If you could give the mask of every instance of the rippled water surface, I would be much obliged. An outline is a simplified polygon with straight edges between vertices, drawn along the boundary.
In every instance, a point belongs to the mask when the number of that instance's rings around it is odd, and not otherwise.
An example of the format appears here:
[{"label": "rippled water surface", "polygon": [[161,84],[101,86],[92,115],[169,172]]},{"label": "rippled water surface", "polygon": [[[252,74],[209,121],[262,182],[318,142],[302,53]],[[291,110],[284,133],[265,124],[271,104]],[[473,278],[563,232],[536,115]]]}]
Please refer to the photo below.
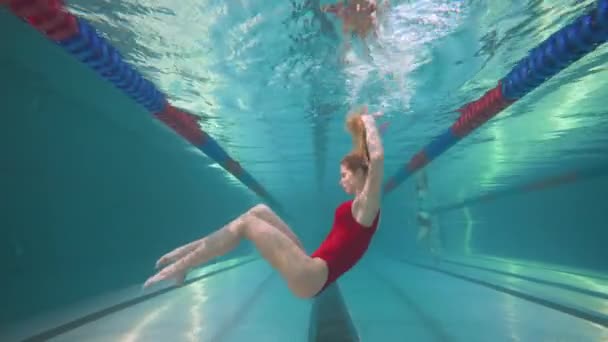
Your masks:
[{"label": "rippled water surface", "polygon": [[[382,18],[379,40],[371,45],[371,58],[363,58],[358,46],[341,63],[338,54],[342,37],[339,22],[317,10],[323,2],[311,0],[288,1],[216,0],[188,1],[148,0],[128,1],[110,0],[106,1],[70,1],[70,8],[95,24],[122,53],[163,90],[175,104],[201,117],[201,125],[274,195],[283,200],[298,187],[304,190],[312,184],[337,187],[337,161],[349,147],[350,140],[343,130],[343,119],[349,109],[360,104],[368,104],[372,110],[382,110],[390,124],[385,136],[388,175],[392,174],[436,135],[442,133],[458,116],[457,109],[490,89],[532,48],[589,7],[593,1],[442,1],[438,0],[392,1],[390,11]],[[605,113],[607,47],[602,47],[573,65],[524,98],[448,151],[428,167],[438,189],[450,189],[436,198],[441,202],[449,202],[512,182],[523,182],[536,176],[591,164],[606,152],[608,124]]]}]

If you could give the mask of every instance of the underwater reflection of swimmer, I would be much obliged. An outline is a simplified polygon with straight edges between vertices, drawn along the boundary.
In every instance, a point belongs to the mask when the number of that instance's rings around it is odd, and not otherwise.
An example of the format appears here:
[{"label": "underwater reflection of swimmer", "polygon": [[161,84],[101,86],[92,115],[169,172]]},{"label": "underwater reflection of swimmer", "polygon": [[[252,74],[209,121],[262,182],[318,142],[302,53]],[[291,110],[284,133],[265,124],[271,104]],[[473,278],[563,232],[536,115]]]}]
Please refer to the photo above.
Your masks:
[{"label": "underwater reflection of swimmer", "polygon": [[440,262],[439,249],[437,238],[438,231],[435,230],[430,216],[428,212],[424,211],[419,211],[417,214],[417,222],[419,229],[418,228],[417,241],[419,243],[424,244],[425,248],[431,255],[436,262]]},{"label": "underwater reflection of swimmer", "polygon": [[417,213],[416,220],[419,228],[417,236],[417,241],[422,241],[420,240],[427,239],[427,241],[429,236],[432,228],[432,224],[428,213],[424,211],[420,211]]},{"label": "underwater reflection of swimmer", "polygon": [[424,244],[425,247],[437,263],[439,260],[439,241],[438,232],[434,227],[430,214],[425,210],[428,187],[428,182],[425,171],[421,173],[416,184],[416,190],[418,209],[416,216],[416,220],[418,228],[417,238],[416,236],[417,243]]},{"label": "underwater reflection of swimmer", "polygon": [[416,184],[416,191],[417,197],[419,201],[426,199],[426,197],[428,186],[428,181],[425,172],[421,172],[421,173]]},{"label": "underwater reflection of swimmer", "polygon": [[323,5],[320,9],[324,12],[333,14],[338,18],[342,20],[342,31],[344,35],[344,39],[340,55],[342,61],[345,61],[345,56],[351,46],[351,40],[352,36],[358,36],[367,58],[371,58],[371,54],[368,40],[370,33],[377,39],[378,37],[378,18],[383,15],[390,5],[389,0],[384,0],[381,6],[378,7],[375,0],[347,0],[346,3],[340,2],[329,5]]}]

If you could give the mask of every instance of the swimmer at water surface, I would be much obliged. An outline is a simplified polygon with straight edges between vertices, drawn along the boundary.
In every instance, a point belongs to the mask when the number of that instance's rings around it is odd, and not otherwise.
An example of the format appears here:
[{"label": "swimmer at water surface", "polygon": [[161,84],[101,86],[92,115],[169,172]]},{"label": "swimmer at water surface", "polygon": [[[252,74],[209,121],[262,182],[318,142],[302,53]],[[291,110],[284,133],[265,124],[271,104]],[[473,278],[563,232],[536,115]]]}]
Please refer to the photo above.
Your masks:
[{"label": "swimmer at water surface", "polygon": [[144,283],[144,288],[163,280],[175,280],[178,285],[183,283],[188,270],[231,251],[244,239],[252,241],[262,256],[282,277],[293,294],[301,299],[314,297],[323,291],[357,263],[363,257],[379,225],[381,189],[384,167],[384,151],[375,120],[381,113],[368,114],[366,106],[348,116],[346,125],[353,139],[353,150],[340,161],[340,184],[346,193],[354,197],[337,206],[332,226],[324,241],[311,255],[307,255],[300,241],[287,224],[268,207],[262,204],[256,205],[228,224],[205,237],[178,248],[163,256],[158,260],[156,266],[162,269]]},{"label": "swimmer at water surface", "polygon": [[385,0],[380,8],[378,8],[375,0],[348,0],[346,3],[340,2],[334,4],[321,6],[322,12],[333,13],[338,18],[342,20],[342,31],[344,35],[344,40],[342,52],[342,60],[350,47],[351,35],[357,35],[360,39],[368,55],[369,55],[369,47],[367,43],[368,36],[371,32],[377,39],[378,35],[377,31],[378,25],[378,15],[383,13],[389,7],[389,1]]}]

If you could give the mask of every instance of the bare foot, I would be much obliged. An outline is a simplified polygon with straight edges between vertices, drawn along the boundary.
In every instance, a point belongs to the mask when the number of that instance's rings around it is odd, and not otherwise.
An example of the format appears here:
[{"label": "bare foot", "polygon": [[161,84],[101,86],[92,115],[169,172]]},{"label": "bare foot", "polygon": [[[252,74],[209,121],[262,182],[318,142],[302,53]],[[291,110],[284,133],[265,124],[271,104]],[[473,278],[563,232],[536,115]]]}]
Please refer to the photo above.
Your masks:
[{"label": "bare foot", "polygon": [[170,253],[163,256],[159,259],[158,260],[155,265],[156,269],[160,269],[169,264],[174,262],[175,261],[171,255],[171,253]]},{"label": "bare foot", "polygon": [[161,281],[167,280],[174,279],[176,283],[176,285],[180,286],[184,283],[187,272],[186,270],[178,270],[174,267],[167,267],[148,279],[144,284],[142,288],[147,288]]}]

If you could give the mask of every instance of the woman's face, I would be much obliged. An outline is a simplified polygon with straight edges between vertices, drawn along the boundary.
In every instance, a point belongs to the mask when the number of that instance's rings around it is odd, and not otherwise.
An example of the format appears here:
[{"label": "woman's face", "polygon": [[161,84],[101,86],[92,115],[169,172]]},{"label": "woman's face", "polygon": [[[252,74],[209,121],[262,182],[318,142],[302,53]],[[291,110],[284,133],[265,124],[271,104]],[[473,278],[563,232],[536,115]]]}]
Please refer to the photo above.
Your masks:
[{"label": "woman's face", "polygon": [[361,187],[363,180],[362,171],[354,172],[349,169],[344,165],[341,165],[340,170],[340,184],[344,190],[347,194],[351,195],[355,194],[356,190]]}]

